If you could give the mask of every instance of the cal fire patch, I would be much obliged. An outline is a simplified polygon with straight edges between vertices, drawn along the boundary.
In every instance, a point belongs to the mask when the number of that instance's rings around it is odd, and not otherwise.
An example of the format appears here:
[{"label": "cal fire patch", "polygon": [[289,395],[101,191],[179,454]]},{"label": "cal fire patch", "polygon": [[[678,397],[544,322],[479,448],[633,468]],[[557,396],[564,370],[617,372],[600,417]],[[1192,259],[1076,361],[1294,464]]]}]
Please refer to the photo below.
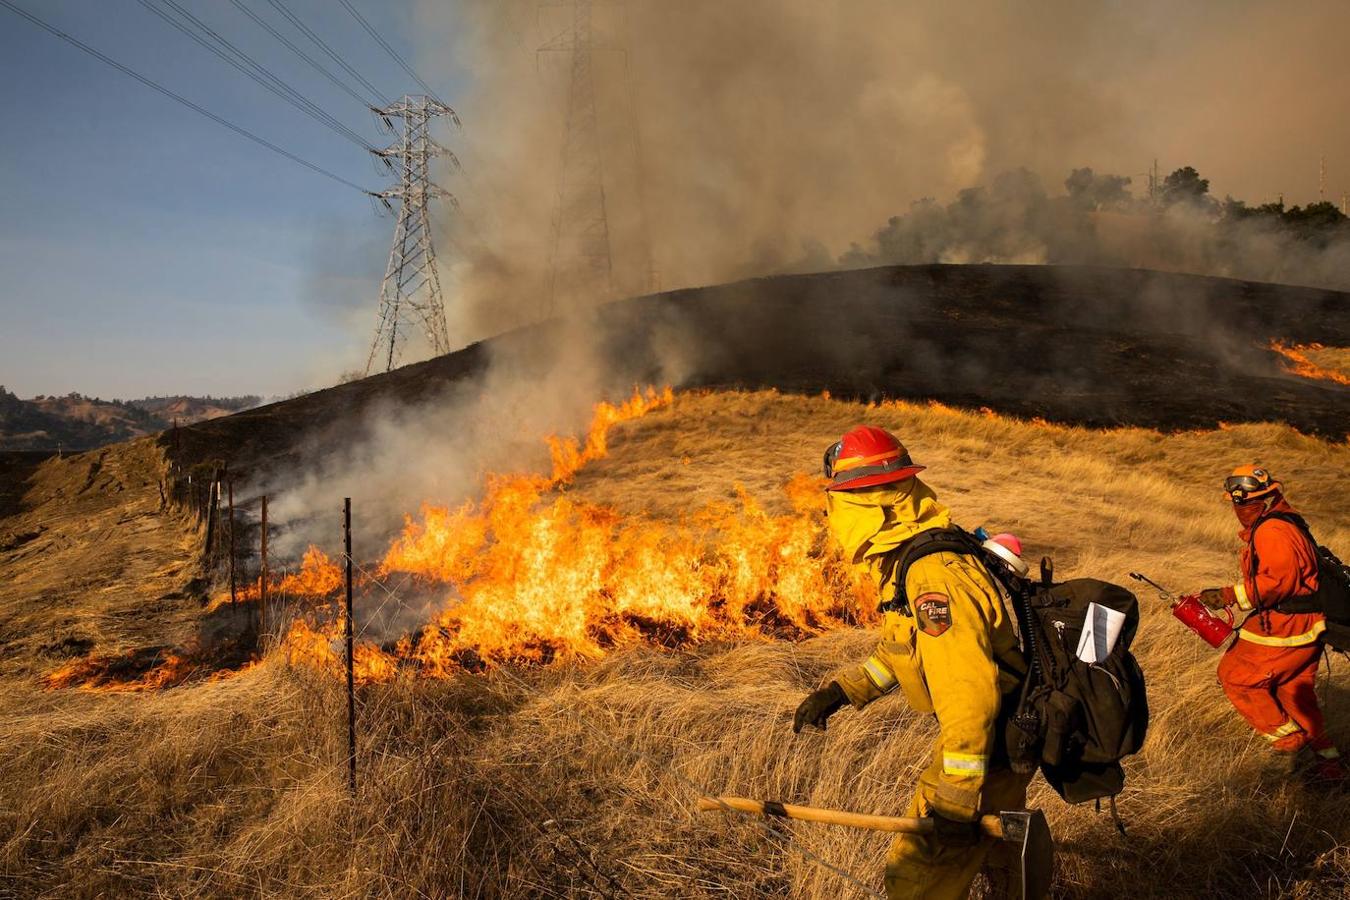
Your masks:
[{"label": "cal fire patch", "polygon": [[925,593],[917,598],[914,606],[919,627],[927,635],[937,637],[945,633],[951,626],[952,622],[948,596],[940,593]]}]

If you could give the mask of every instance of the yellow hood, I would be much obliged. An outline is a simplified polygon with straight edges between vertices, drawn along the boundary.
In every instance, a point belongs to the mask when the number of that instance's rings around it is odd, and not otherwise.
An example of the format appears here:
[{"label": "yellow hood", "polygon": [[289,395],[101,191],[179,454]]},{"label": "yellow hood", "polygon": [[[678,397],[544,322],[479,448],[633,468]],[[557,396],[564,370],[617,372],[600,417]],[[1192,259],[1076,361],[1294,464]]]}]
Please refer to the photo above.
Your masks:
[{"label": "yellow hood", "polygon": [[831,491],[826,493],[828,520],[831,531],[843,548],[846,559],[854,563],[861,562],[865,557],[883,554],[923,531],[945,527],[951,523],[949,510],[937,500],[935,493],[916,476],[900,482],[869,489],[852,491]]}]

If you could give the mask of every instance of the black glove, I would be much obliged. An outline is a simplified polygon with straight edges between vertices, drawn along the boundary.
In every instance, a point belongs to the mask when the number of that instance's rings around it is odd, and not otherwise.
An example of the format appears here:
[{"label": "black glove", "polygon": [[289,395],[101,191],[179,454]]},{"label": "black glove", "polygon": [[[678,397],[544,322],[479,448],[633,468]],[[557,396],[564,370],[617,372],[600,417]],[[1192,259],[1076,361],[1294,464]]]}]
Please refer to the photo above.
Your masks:
[{"label": "black glove", "polygon": [[1201,591],[1198,596],[1201,603],[1207,607],[1214,610],[1220,610],[1226,607],[1222,589],[1216,588],[1208,588]]},{"label": "black glove", "polygon": [[804,725],[813,725],[823,731],[829,716],[849,702],[847,697],[837,682],[831,681],[828,685],[815,691],[806,697],[796,710],[793,727],[794,733],[800,733]]},{"label": "black glove", "polygon": [[978,821],[964,821],[948,817],[934,809],[929,812],[934,825],[933,837],[936,843],[948,847],[969,848],[978,843],[982,837]]}]

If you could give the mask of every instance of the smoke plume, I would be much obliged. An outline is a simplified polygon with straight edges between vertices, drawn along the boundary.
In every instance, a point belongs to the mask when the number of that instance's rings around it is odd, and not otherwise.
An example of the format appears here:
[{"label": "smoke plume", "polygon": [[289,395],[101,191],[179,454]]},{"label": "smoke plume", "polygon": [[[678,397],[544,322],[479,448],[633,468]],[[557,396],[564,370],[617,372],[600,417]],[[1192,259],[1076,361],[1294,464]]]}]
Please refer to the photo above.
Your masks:
[{"label": "smoke plume", "polygon": [[[1286,192],[1293,203],[1316,199],[1318,154],[1328,156],[1330,198],[1350,185],[1350,123],[1331,115],[1350,83],[1335,37],[1350,21],[1350,6],[1322,0],[1291,9],[1252,2],[1091,4],[1054,0],[1032,4],[787,0],[633,0],[625,4],[593,4],[594,81],[616,295],[725,281],[751,275],[829,267],[915,201],[954,202],[963,190],[981,185],[997,193],[996,176],[1024,169],[1054,193],[1078,165],[1133,177],[1136,195],[1154,158],[1167,170],[1191,164],[1214,179],[1214,191],[1262,203]],[[596,300],[594,296],[551,297],[549,272],[572,56],[551,50],[570,40],[571,8],[520,0],[461,0],[453,4],[422,2],[420,64],[437,75],[468,71],[474,81],[466,96],[454,98],[466,126],[457,140],[466,173],[443,173],[465,207],[451,229],[456,243],[454,332],[472,338]],[[949,261],[1049,261],[1050,248],[996,220],[971,223],[977,234],[997,225],[1008,237],[997,253],[976,254],[977,241],[945,248]],[[1180,266],[1212,272],[1217,265],[1200,254]],[[1126,264],[1148,264],[1128,249],[1111,252]],[[1098,248],[1079,246],[1073,258],[1088,259]]]},{"label": "smoke plume", "polygon": [[[1214,208],[1139,206],[1154,157],[1166,172],[1191,164],[1213,180],[1213,193],[1260,203],[1287,191],[1292,203],[1316,199],[1316,157],[1325,149],[1336,197],[1338,164],[1350,165],[1350,120],[1332,120],[1350,71],[1332,64],[1311,79],[1308,60],[1335,61],[1337,25],[1350,25],[1350,8],[1325,0],[1304,5],[1297,16],[1263,3],[1095,4],[1050,0],[1033,4],[790,0],[647,0],[591,5],[597,149],[612,257],[612,293],[557,291],[553,278],[559,183],[574,71],[572,6],[521,0],[420,1],[417,68],[438,84],[469,74],[468,92],[451,97],[465,130],[446,139],[464,165],[435,174],[460,202],[438,219],[450,333],[462,344],[500,333],[487,373],[426,404],[387,405],[364,417],[361,435],[316,446],[306,473],[278,474],[279,552],[294,555],[311,539],[332,547],[335,496],[353,495],[362,516],[356,555],[370,559],[423,501],[449,505],[476,492],[484,472],[542,468],[542,435],[583,426],[592,403],[641,383],[694,381],[716,362],[718,341],[674,316],[651,338],[661,349],[657,370],[625,370],[620,309],[595,310],[604,299],[767,274],[895,262],[1105,263],[1329,284],[1343,270],[1344,248],[1297,242],[1262,219],[1214,225]],[[753,331],[759,348],[793,347],[768,304],[746,304],[725,327]],[[849,366],[866,371],[870,358],[864,334],[850,351]],[[533,333],[510,329],[565,313],[567,324]],[[1064,187],[1071,171],[1089,165],[1106,176]],[[911,342],[910,367],[933,368],[923,344]],[[1171,305],[1160,303],[1157,318],[1175,321]],[[817,376],[804,360],[803,383]]]}]

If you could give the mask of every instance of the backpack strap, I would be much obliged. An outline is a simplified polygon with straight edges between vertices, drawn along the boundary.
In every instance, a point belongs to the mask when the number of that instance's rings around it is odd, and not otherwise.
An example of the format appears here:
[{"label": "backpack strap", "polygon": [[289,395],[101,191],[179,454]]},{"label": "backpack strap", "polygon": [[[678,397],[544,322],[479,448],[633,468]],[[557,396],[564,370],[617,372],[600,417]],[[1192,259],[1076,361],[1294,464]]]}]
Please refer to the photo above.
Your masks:
[{"label": "backpack strap", "polygon": [[883,556],[881,564],[882,581],[891,583],[893,587],[892,599],[881,601],[878,607],[879,612],[899,612],[905,615],[912,615],[905,587],[908,573],[913,564],[924,557],[941,552],[948,552],[977,557],[994,579],[996,568],[989,565],[985,558],[986,552],[972,535],[957,526],[952,527],[926,530],[911,538]]},{"label": "backpack strap", "polygon": [[1251,533],[1254,540],[1256,527],[1267,521],[1279,519],[1294,525],[1316,546],[1317,542],[1304,518],[1296,513],[1273,511],[1262,516],[1253,524]]},{"label": "backpack strap", "polygon": [[1020,684],[1006,696],[1000,714],[1001,738],[1013,769],[1025,773],[1034,772],[1039,759],[1039,748],[1043,738],[1041,718],[1032,699],[1034,695],[1042,692],[1041,651],[1038,630],[1041,626],[1029,608],[1031,583],[1013,574],[1000,559],[994,558],[974,536],[956,526],[922,532],[889,552],[881,560],[882,581],[894,585],[892,599],[880,602],[879,612],[896,612],[912,617],[906,590],[906,582],[910,567],[921,558],[938,552],[949,552],[976,558],[994,584],[1003,588],[1011,599],[1018,626],[1022,654],[1027,666],[1026,672],[1008,671],[1002,661],[995,661],[999,668],[1016,677]]},{"label": "backpack strap", "polygon": [[882,582],[889,581],[894,587],[892,598],[879,603],[878,612],[897,612],[912,617],[905,586],[910,567],[923,557],[944,551],[974,557],[980,562],[991,581],[1002,587],[1011,598],[1020,636],[1021,649],[1028,668],[1026,672],[1019,672],[1009,668],[1001,661],[996,660],[996,666],[1024,683],[1018,709],[1025,707],[1025,695],[1031,683],[1037,680],[1040,666],[1036,653],[1035,629],[1036,625],[1028,607],[1028,582],[1008,571],[1002,560],[993,557],[973,535],[956,526],[925,531],[898,546],[884,556],[881,563]]},{"label": "backpack strap", "polygon": [[1249,555],[1250,563],[1248,575],[1255,594],[1252,613],[1244,620],[1243,624],[1253,616],[1264,612],[1259,595],[1256,591],[1256,576],[1259,569],[1259,560],[1255,539],[1257,530],[1261,524],[1271,520],[1281,520],[1293,525],[1302,533],[1312,546],[1316,559],[1318,546],[1317,542],[1305,520],[1298,514],[1275,511],[1267,513],[1256,520],[1251,527],[1249,533]]}]

